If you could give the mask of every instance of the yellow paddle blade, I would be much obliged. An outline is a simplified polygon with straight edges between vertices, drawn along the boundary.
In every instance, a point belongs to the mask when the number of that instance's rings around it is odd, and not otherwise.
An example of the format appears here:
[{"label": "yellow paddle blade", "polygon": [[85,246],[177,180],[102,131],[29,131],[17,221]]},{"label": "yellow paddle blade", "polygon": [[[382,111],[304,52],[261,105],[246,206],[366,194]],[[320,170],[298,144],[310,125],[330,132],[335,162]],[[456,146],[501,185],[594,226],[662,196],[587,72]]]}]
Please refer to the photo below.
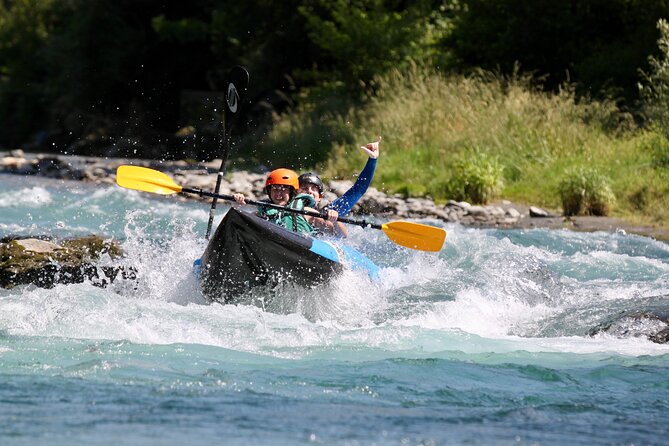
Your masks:
[{"label": "yellow paddle blade", "polygon": [[413,249],[427,251],[437,252],[441,250],[446,237],[446,232],[444,229],[432,226],[404,221],[396,221],[382,224],[382,230],[390,239],[399,245]]},{"label": "yellow paddle blade", "polygon": [[176,184],[170,177],[163,173],[152,169],[136,166],[124,165],[118,167],[116,181],[119,186],[126,188],[166,195],[177,193],[182,191],[182,187]]}]

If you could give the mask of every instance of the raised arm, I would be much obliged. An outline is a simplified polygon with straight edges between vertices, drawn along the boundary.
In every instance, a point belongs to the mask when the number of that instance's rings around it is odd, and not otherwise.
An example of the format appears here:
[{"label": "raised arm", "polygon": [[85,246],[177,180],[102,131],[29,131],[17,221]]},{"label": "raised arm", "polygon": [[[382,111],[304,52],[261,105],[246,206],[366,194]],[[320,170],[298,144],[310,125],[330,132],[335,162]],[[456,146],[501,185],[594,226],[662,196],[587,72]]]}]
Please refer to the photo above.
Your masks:
[{"label": "raised arm", "polygon": [[327,208],[338,212],[339,216],[346,216],[367,190],[373,179],[379,154],[379,146],[382,139],[380,136],[376,141],[360,147],[364,151],[368,154],[369,158],[364,168],[353,186],[342,195],[329,204]]}]

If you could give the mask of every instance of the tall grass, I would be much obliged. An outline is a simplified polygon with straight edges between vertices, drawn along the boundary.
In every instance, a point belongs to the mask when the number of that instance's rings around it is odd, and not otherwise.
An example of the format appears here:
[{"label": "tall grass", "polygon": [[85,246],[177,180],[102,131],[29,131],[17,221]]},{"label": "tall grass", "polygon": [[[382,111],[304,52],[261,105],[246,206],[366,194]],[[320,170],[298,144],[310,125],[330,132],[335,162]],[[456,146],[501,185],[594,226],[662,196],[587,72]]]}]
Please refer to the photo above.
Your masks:
[{"label": "tall grass", "polygon": [[608,215],[610,207],[616,200],[610,188],[608,179],[600,174],[596,171],[586,167],[579,166],[570,169],[566,171],[558,186],[558,191],[562,202],[562,206],[564,215],[569,216],[579,215],[583,214],[601,216]]},{"label": "tall grass", "polygon": [[[380,134],[384,137],[374,186],[390,193],[421,196],[428,195],[442,202],[452,197],[452,183],[457,174],[458,160],[480,156],[496,159],[503,169],[503,188],[499,193],[501,198],[558,209],[561,205],[559,183],[565,171],[580,166],[587,167],[610,179],[610,187],[617,200],[613,214],[640,216],[641,220],[661,221],[667,217],[667,197],[666,166],[658,166],[659,143],[666,140],[655,131],[635,129],[629,118],[618,110],[613,101],[577,101],[572,89],[566,88],[556,94],[547,94],[535,88],[528,77],[504,77],[482,72],[472,76],[445,77],[425,69],[415,67],[405,72],[395,71],[377,80],[375,95],[368,100],[363,108],[346,110],[340,114],[322,115],[315,121],[339,132],[338,137],[331,139],[329,155],[316,166],[330,177],[349,178],[364,165],[365,155],[356,147]],[[314,115],[304,112],[280,120],[278,133],[308,136],[314,128]],[[328,141],[322,138],[311,142],[311,146],[328,146]]]}]

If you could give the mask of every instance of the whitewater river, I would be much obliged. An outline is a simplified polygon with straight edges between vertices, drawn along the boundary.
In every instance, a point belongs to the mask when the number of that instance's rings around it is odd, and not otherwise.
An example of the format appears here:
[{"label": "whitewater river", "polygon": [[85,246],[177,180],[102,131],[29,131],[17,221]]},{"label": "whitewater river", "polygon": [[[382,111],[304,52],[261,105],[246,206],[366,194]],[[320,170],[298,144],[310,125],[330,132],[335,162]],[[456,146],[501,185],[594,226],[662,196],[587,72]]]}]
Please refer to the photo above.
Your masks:
[{"label": "whitewater river", "polygon": [[618,327],[616,332],[589,336],[591,328],[633,310],[669,311],[669,245],[635,235],[538,230],[483,230],[445,224],[448,234],[444,250],[437,255],[398,248],[379,231],[351,227],[350,243],[382,266],[380,282],[349,272],[330,284],[312,290],[281,288],[274,296],[261,294],[239,306],[206,303],[191,272],[193,262],[203,252],[208,206],[106,186],[0,174],[0,236],[46,234],[63,237],[94,233],[119,239],[127,255],[120,263],[138,268],[137,281],[120,281],[103,290],[88,283],[44,289],[29,286],[0,291],[0,445],[263,445],[330,444],[340,445],[549,444],[553,445],[666,444],[669,433],[669,345],[654,344],[645,337],[624,334],[644,332],[644,327]]}]

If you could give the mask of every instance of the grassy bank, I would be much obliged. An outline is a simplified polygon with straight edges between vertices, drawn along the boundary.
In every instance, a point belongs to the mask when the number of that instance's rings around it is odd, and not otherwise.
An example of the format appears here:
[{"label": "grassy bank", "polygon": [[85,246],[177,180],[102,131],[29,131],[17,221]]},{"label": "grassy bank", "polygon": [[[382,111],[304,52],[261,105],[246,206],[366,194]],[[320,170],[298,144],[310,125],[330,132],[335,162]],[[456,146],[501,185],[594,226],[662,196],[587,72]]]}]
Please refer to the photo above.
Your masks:
[{"label": "grassy bank", "polygon": [[297,167],[315,166],[328,177],[349,178],[361,168],[365,158],[356,145],[372,140],[376,135],[383,135],[382,154],[373,186],[388,192],[416,196],[429,195],[439,202],[456,197],[464,166],[484,162],[478,174],[489,177],[491,187],[485,199],[504,199],[558,209],[562,206],[560,188],[567,174],[580,168],[605,180],[616,199],[610,206],[610,215],[623,217],[636,222],[666,226],[669,219],[669,144],[660,132],[637,128],[629,115],[620,112],[612,102],[576,101],[573,92],[567,89],[557,94],[547,94],[535,89],[527,78],[504,79],[487,73],[466,77],[445,77],[416,68],[408,72],[393,72],[378,81],[375,94],[364,106],[339,112],[304,109],[295,114],[280,118],[267,142],[286,156],[286,162]]}]

